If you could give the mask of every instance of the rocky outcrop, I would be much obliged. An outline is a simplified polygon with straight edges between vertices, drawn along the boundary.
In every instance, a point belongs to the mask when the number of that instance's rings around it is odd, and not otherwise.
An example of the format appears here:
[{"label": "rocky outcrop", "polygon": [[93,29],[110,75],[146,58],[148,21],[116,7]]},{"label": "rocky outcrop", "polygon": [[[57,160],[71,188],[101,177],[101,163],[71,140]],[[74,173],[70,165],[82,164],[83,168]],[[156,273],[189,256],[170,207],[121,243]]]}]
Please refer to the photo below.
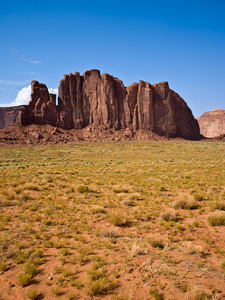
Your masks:
[{"label": "rocky outcrop", "polygon": [[41,83],[37,81],[33,80],[31,83],[31,99],[28,105],[22,107],[20,111],[20,123],[24,125],[33,124],[38,124],[40,125],[45,124],[49,124],[54,126],[58,121],[58,109],[56,105],[56,94],[49,94],[48,90],[45,84]]},{"label": "rocky outcrop", "polygon": [[200,133],[204,136],[210,138],[216,137],[221,135],[225,134],[225,110],[219,109],[214,109],[214,110],[207,112],[206,112],[201,116],[198,118],[197,119],[199,123],[200,129]]},{"label": "rocky outcrop", "polygon": [[146,129],[159,135],[169,137],[182,137],[188,139],[199,139],[200,135],[198,123],[194,118],[191,111],[185,102],[180,96],[170,89],[167,82],[163,82],[153,85],[147,82],[141,81],[139,83],[134,83],[126,88],[121,80],[108,74],[102,74],[97,70],[87,70],[82,76],[77,72],[73,74],[64,75],[64,79],[61,80],[58,91],[58,104],[56,106],[55,97],[48,93],[47,87],[43,84],[33,81],[31,85],[32,89],[31,99],[30,103],[21,110],[20,121],[22,125],[37,124],[48,124],[65,129],[81,129],[93,124],[95,129],[102,128],[107,129],[112,128],[117,130],[124,129],[135,130]]},{"label": "rocky outcrop", "polygon": [[17,106],[13,107],[0,107],[0,129],[6,128],[7,127],[19,121],[19,113],[21,106]]}]

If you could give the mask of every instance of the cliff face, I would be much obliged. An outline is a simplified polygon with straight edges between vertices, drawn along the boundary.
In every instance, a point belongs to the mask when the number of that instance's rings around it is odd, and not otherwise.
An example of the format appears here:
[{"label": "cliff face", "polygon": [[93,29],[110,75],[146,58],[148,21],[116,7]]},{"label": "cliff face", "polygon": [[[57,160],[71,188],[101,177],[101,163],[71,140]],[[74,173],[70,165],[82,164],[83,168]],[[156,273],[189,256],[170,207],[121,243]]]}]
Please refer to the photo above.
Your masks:
[{"label": "cliff face", "polygon": [[36,81],[31,82],[32,91],[30,103],[21,110],[20,117],[20,121],[22,125],[37,124],[50,124],[65,129],[81,129],[91,124],[95,127],[122,129],[128,128],[132,130],[147,129],[162,136],[171,137],[182,137],[188,139],[196,139],[200,137],[199,127],[198,123],[194,118],[191,111],[185,102],[180,96],[170,89],[167,82],[162,82],[154,85],[140,80],[139,84],[135,83],[125,88],[122,81],[108,74],[102,74],[97,70],[87,70],[82,76],[77,72],[73,74],[64,75],[64,79],[60,81],[58,93],[58,107],[56,104],[54,95],[49,94],[46,86]]},{"label": "cliff face", "polygon": [[199,123],[200,129],[201,134],[206,137],[211,138],[224,134],[225,134],[225,110],[219,109],[215,109],[209,112],[206,112],[201,116],[198,118],[197,119]]},{"label": "cliff face", "polygon": [[17,106],[13,107],[0,107],[0,129],[6,128],[7,127],[19,121],[19,113],[21,106]]}]

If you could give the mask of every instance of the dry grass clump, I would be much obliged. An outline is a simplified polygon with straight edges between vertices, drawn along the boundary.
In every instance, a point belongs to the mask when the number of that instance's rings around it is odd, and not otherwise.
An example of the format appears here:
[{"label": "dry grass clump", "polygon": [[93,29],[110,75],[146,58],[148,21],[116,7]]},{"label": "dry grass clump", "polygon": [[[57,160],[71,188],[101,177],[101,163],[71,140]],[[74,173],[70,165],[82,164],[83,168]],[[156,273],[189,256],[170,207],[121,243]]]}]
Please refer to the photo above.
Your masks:
[{"label": "dry grass clump", "polygon": [[126,218],[125,218],[120,210],[117,210],[116,212],[108,214],[108,221],[115,226],[122,226],[126,224],[127,222]]},{"label": "dry grass clump", "polygon": [[134,201],[131,199],[124,199],[122,202],[123,205],[128,206],[134,206]]},{"label": "dry grass clump", "polygon": [[153,235],[149,235],[147,238],[147,240],[153,248],[157,248],[162,249],[164,248],[164,244],[161,238],[159,238]]},{"label": "dry grass clump", "polygon": [[175,221],[175,222],[179,220],[178,213],[174,210],[168,210],[164,212],[161,216],[163,220],[168,222],[171,221]]},{"label": "dry grass clump", "polygon": [[149,290],[150,295],[152,295],[153,296],[155,300],[163,300],[164,298],[163,294],[162,294],[155,288],[153,288]]},{"label": "dry grass clump", "polygon": [[115,285],[114,281],[111,280],[104,271],[103,269],[99,268],[98,264],[93,264],[92,267],[87,270],[87,276],[88,278],[86,282],[85,283],[85,288],[88,295],[92,296],[104,294],[109,294],[116,285]]},{"label": "dry grass clump", "polygon": [[130,256],[133,257],[140,255],[146,255],[148,252],[148,250],[142,245],[136,242],[134,242],[131,247],[130,251],[128,252],[130,252]]},{"label": "dry grass clump", "polygon": [[225,274],[225,261],[224,259],[221,263],[221,267],[224,274]]},{"label": "dry grass clump", "polygon": [[207,219],[210,225],[213,226],[225,226],[225,212],[221,212],[223,211],[219,212],[215,212],[210,214]]},{"label": "dry grass clump", "polygon": [[19,273],[17,277],[18,286],[19,285],[23,287],[26,286],[30,284],[32,279],[32,276],[25,273]]},{"label": "dry grass clump", "polygon": [[225,211],[225,201],[219,201],[214,204],[214,208],[220,210]]},{"label": "dry grass clump", "polygon": [[208,300],[215,299],[214,296],[212,296],[210,292],[205,289],[200,288],[198,287],[194,287],[193,290],[193,296],[188,298],[190,299],[188,300]]},{"label": "dry grass clump", "polygon": [[109,238],[117,238],[119,235],[116,229],[112,228],[108,228],[110,229],[107,229],[100,234],[103,236]]},{"label": "dry grass clump", "polygon": [[129,199],[132,200],[140,200],[141,198],[141,197],[140,193],[132,193],[129,195]]},{"label": "dry grass clump", "polygon": [[178,196],[178,199],[174,202],[173,207],[176,209],[189,209],[191,210],[196,209],[200,206],[199,205],[195,200],[193,196],[188,194],[182,193],[181,192]]},{"label": "dry grass clump", "polygon": [[37,298],[39,294],[37,290],[35,289],[31,289],[27,291],[27,297],[32,300],[38,299]]},{"label": "dry grass clump", "polygon": [[113,192],[117,194],[118,193],[129,193],[129,187],[125,186],[114,186],[113,188]]},{"label": "dry grass clump", "polygon": [[5,271],[7,270],[8,266],[7,262],[5,261],[0,261],[0,271],[4,272]]},{"label": "dry grass clump", "polygon": [[93,206],[90,210],[91,213],[94,214],[100,214],[98,213],[102,214],[106,213],[106,211],[104,207],[96,205],[97,206]]},{"label": "dry grass clump", "polygon": [[77,192],[79,193],[83,193],[84,194],[90,192],[90,190],[88,186],[86,185],[78,185],[76,188]]}]

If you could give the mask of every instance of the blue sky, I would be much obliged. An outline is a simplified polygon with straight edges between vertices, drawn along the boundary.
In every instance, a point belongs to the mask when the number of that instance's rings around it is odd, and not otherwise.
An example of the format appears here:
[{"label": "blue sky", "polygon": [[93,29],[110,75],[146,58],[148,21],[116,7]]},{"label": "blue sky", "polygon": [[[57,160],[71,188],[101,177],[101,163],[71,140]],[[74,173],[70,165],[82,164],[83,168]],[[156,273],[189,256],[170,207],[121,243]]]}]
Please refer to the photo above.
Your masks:
[{"label": "blue sky", "polygon": [[9,1],[0,1],[0,106],[5,105],[19,104],[23,101],[28,102],[30,81],[34,79],[44,83],[51,89],[57,89],[60,81],[64,74],[78,72],[82,73],[88,69],[95,68],[120,78],[126,86],[141,79],[152,84],[162,81],[168,81],[171,88],[177,92],[187,103],[196,118],[206,111],[216,108],[225,109],[225,4],[225,0],[153,1],[97,1],[56,1],[31,1]]}]

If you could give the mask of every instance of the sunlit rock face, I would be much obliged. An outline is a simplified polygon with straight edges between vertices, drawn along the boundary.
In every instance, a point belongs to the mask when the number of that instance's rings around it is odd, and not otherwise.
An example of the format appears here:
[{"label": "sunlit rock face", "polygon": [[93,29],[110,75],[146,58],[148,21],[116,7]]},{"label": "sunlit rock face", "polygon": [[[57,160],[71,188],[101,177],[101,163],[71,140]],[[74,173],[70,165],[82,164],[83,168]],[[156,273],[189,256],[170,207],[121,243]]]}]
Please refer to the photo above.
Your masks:
[{"label": "sunlit rock face", "polygon": [[184,100],[176,93],[170,89],[167,82],[162,82],[152,85],[147,82],[141,81],[134,83],[127,87],[124,87],[123,82],[117,78],[105,73],[101,75],[99,70],[92,69],[84,72],[83,77],[77,72],[64,75],[64,79],[61,80],[58,90],[58,105],[56,105],[55,95],[49,93],[47,87],[43,84],[36,81],[32,81],[31,86],[31,100],[28,105],[22,108],[20,114],[20,122],[22,125],[37,124],[50,124],[65,129],[81,129],[92,124],[96,130],[100,127],[104,129],[113,128],[117,130],[129,128],[131,130],[145,129],[166,137],[181,137],[187,139],[196,139],[200,138],[200,134],[198,122],[194,118],[191,111]]},{"label": "sunlit rock face", "polygon": [[211,138],[225,134],[225,110],[219,109],[214,109],[214,110],[207,112],[206,112],[201,116],[198,118],[197,119],[199,123],[200,129],[200,133],[204,136],[208,138]]}]

